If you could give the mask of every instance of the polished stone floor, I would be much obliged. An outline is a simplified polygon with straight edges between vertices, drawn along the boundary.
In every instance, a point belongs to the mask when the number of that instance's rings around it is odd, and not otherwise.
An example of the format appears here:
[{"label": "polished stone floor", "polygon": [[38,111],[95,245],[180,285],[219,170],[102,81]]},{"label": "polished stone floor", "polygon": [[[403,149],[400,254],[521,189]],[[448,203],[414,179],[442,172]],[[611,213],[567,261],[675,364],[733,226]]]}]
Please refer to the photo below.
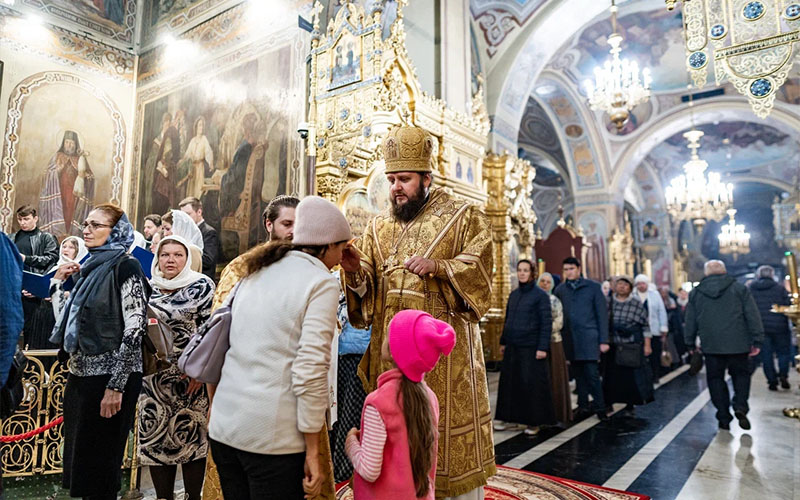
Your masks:
[{"label": "polished stone floor", "polygon": [[[752,430],[744,431],[733,421],[730,431],[719,431],[706,385],[705,371],[690,377],[685,366],[661,378],[656,390],[656,402],[637,409],[635,418],[625,417],[618,413],[622,405],[615,406],[616,413],[609,422],[603,423],[593,416],[575,423],[566,429],[554,428],[544,429],[535,437],[526,436],[521,430],[495,432],[497,463],[522,469],[649,495],[655,500],[800,500],[800,421],[783,417],[782,408],[789,406],[800,406],[800,391],[796,371],[790,375],[792,390],[768,391],[766,381],[760,368],[753,375],[750,400]],[[489,373],[490,399],[494,410],[499,373]],[[145,487],[146,498],[155,498],[149,490]]]},{"label": "polished stone floor", "polygon": [[[621,404],[615,407],[616,413],[609,422],[601,422],[593,416],[572,424],[568,429],[548,428],[531,438],[520,430],[495,432],[497,463],[517,468],[649,495],[656,500],[800,500],[800,421],[783,417],[782,408],[789,406],[800,406],[797,372],[790,373],[791,390],[769,391],[760,367],[753,376],[750,401],[752,429],[744,432],[733,421],[730,431],[719,431],[706,386],[705,372],[692,378],[684,367],[663,377],[656,389],[656,402],[637,409],[635,418],[620,415]],[[31,499],[66,499],[65,491],[58,489],[58,475],[6,481],[6,498]],[[145,468],[141,486],[146,500],[156,500]],[[490,401],[495,404],[499,373],[489,373]],[[175,489],[181,492],[183,486],[179,476]]]},{"label": "polished stone floor", "polygon": [[[730,431],[718,431],[714,408],[710,401],[704,372],[695,377],[688,375],[685,367],[663,377],[656,390],[656,402],[637,408],[635,417],[625,417],[616,412],[609,422],[601,423],[594,415],[565,429],[544,429],[537,437],[529,437],[519,432],[495,432],[497,463],[523,469],[645,494],[657,500],[800,499],[800,421],[783,417],[783,407],[800,405],[796,372],[789,376],[793,384],[792,390],[768,391],[761,368],[753,376],[750,400],[752,429],[744,432],[733,421]],[[491,398],[495,399],[498,373],[490,375]]]}]

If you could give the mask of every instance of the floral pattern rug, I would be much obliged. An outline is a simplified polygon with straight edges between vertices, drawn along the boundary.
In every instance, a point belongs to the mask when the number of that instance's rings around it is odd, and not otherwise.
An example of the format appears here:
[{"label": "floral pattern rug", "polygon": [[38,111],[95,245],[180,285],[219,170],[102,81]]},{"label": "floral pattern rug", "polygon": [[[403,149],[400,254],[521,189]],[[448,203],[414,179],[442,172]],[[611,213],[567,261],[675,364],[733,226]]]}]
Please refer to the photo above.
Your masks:
[{"label": "floral pattern rug", "polygon": [[[506,467],[498,466],[498,473],[490,479],[489,483],[485,488],[485,500],[633,500],[650,500],[649,496],[617,490],[610,489],[595,485]],[[353,500],[353,493],[346,482],[337,485],[336,500]]]}]

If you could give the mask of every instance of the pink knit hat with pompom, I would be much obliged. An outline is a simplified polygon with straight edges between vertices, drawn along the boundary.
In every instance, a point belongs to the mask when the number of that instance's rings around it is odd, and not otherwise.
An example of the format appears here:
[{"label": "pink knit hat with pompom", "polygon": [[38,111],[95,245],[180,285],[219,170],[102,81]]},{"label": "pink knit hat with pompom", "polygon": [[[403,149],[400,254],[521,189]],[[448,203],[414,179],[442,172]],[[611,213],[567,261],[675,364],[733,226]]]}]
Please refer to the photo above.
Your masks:
[{"label": "pink knit hat with pompom", "polygon": [[426,312],[415,310],[404,310],[397,313],[390,322],[389,329],[389,344],[391,356],[403,374],[413,382],[420,382],[425,374],[433,369],[437,363],[441,355],[448,355],[452,350],[456,341],[454,329],[447,323],[436,319]]}]

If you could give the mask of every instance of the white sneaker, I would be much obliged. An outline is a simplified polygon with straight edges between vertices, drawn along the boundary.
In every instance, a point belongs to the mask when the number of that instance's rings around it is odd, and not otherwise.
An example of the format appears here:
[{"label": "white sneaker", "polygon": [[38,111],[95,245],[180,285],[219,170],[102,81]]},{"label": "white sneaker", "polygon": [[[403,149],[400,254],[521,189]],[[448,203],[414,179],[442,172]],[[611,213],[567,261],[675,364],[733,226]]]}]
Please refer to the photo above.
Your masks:
[{"label": "white sneaker", "polygon": [[533,436],[537,435],[540,431],[540,427],[536,426],[537,427],[527,427],[523,432],[527,435]]}]

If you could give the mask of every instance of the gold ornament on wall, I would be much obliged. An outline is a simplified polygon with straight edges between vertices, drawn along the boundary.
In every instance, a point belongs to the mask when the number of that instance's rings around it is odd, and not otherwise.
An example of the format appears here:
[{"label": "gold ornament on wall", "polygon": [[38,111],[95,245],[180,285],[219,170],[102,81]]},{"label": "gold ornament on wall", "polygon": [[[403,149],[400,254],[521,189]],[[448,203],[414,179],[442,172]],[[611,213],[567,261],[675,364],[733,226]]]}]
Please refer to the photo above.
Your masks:
[{"label": "gold ornament on wall", "polygon": [[[800,40],[800,3],[784,0],[683,0],[683,13],[685,33],[686,63],[696,87],[701,88],[706,84],[713,53],[714,74],[717,86],[728,79],[739,92],[747,98],[755,114],[763,119],[771,112],[779,88],[784,84],[797,57],[795,44]],[[674,9],[677,0],[666,0],[667,9]]]},{"label": "gold ornament on wall", "polygon": [[495,271],[492,288],[492,303],[489,311],[483,321],[485,336],[486,360],[495,361],[501,359],[499,348],[499,338],[502,333],[506,303],[511,290],[511,266],[517,262],[510,262],[510,245],[518,245],[520,257],[531,258],[535,236],[533,227],[537,219],[532,207],[532,197],[533,181],[536,173],[530,162],[506,154],[500,155],[489,152],[484,160],[484,172],[488,197],[485,211],[491,220],[492,226]]},{"label": "gold ornament on wall", "polygon": [[611,264],[611,276],[617,276],[621,275],[634,276],[634,265],[636,261],[634,250],[634,239],[630,221],[626,212],[624,214],[624,229],[615,228],[609,238],[609,252]]}]

